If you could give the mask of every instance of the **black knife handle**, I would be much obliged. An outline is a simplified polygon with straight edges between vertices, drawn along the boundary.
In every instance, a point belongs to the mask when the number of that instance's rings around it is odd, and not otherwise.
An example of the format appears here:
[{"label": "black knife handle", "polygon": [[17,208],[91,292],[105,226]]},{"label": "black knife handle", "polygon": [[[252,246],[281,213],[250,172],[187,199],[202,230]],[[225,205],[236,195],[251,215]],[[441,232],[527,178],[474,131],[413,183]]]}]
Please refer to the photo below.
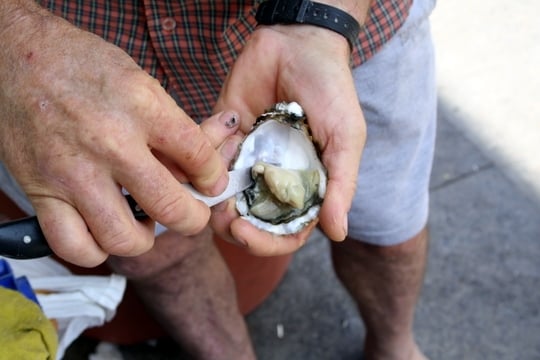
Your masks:
[{"label": "black knife handle", "polygon": [[[32,259],[52,255],[53,253],[40,227],[37,217],[33,216],[0,224],[0,256],[16,259]],[[125,195],[126,199],[133,214],[136,219],[140,220],[148,217],[144,211],[140,208],[133,198],[129,195]]]},{"label": "black knife handle", "polygon": [[16,259],[29,259],[47,256],[53,254],[40,227],[36,217],[28,217],[22,219],[0,224],[0,255],[3,256]]}]

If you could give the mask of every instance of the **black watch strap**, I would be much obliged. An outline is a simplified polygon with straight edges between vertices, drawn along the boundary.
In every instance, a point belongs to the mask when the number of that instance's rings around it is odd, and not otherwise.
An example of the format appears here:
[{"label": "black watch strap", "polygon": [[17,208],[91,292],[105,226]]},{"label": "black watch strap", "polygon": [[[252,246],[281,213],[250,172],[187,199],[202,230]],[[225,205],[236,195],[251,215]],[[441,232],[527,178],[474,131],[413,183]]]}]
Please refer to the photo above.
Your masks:
[{"label": "black watch strap", "polygon": [[360,26],[356,19],[347,13],[337,8],[327,5],[306,0],[268,0],[260,4],[257,11],[256,18],[257,22],[262,25],[285,24],[307,24],[322,27],[336,32],[344,36],[352,49],[354,42],[360,33]]}]

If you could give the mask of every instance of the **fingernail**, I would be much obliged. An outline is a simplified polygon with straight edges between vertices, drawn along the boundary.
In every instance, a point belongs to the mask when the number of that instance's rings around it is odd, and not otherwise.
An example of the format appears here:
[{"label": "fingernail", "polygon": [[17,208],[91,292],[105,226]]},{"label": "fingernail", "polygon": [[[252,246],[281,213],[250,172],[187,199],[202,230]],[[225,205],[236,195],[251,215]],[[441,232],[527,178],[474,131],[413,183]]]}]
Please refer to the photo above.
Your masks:
[{"label": "fingernail", "polygon": [[230,112],[226,112],[223,116],[225,117],[225,126],[228,128],[234,128],[238,123],[238,115],[234,113]]},{"label": "fingernail", "polygon": [[343,239],[345,239],[347,237],[348,233],[348,218],[346,214],[344,218],[343,228],[343,232],[344,234]]}]

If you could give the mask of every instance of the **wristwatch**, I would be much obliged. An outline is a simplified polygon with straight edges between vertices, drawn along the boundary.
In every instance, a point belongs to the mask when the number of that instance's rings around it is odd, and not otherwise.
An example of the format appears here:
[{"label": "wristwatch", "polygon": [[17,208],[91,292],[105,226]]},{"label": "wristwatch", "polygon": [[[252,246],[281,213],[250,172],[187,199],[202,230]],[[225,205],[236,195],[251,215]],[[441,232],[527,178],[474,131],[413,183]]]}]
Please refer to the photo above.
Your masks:
[{"label": "wristwatch", "polygon": [[257,10],[256,17],[257,22],[262,25],[285,24],[307,24],[322,27],[344,35],[352,49],[354,42],[360,33],[360,26],[356,19],[344,11],[331,6],[306,0],[268,0],[260,4]]}]

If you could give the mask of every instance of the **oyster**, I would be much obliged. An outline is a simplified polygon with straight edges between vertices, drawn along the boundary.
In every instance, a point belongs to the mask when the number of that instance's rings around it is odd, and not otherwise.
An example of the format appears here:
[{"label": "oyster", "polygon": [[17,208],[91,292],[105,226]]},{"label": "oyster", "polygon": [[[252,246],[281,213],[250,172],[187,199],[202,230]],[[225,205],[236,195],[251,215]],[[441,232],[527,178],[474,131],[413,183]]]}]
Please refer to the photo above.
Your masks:
[{"label": "oyster", "polygon": [[240,214],[258,228],[280,235],[296,233],[317,217],[325,194],[327,181],[326,170],[318,156],[318,152],[312,140],[305,115],[299,104],[294,103],[279,103],[258,117],[253,129],[244,139],[239,152],[233,165],[233,169],[251,168],[252,177],[255,181],[254,185],[236,196],[236,206]]}]

